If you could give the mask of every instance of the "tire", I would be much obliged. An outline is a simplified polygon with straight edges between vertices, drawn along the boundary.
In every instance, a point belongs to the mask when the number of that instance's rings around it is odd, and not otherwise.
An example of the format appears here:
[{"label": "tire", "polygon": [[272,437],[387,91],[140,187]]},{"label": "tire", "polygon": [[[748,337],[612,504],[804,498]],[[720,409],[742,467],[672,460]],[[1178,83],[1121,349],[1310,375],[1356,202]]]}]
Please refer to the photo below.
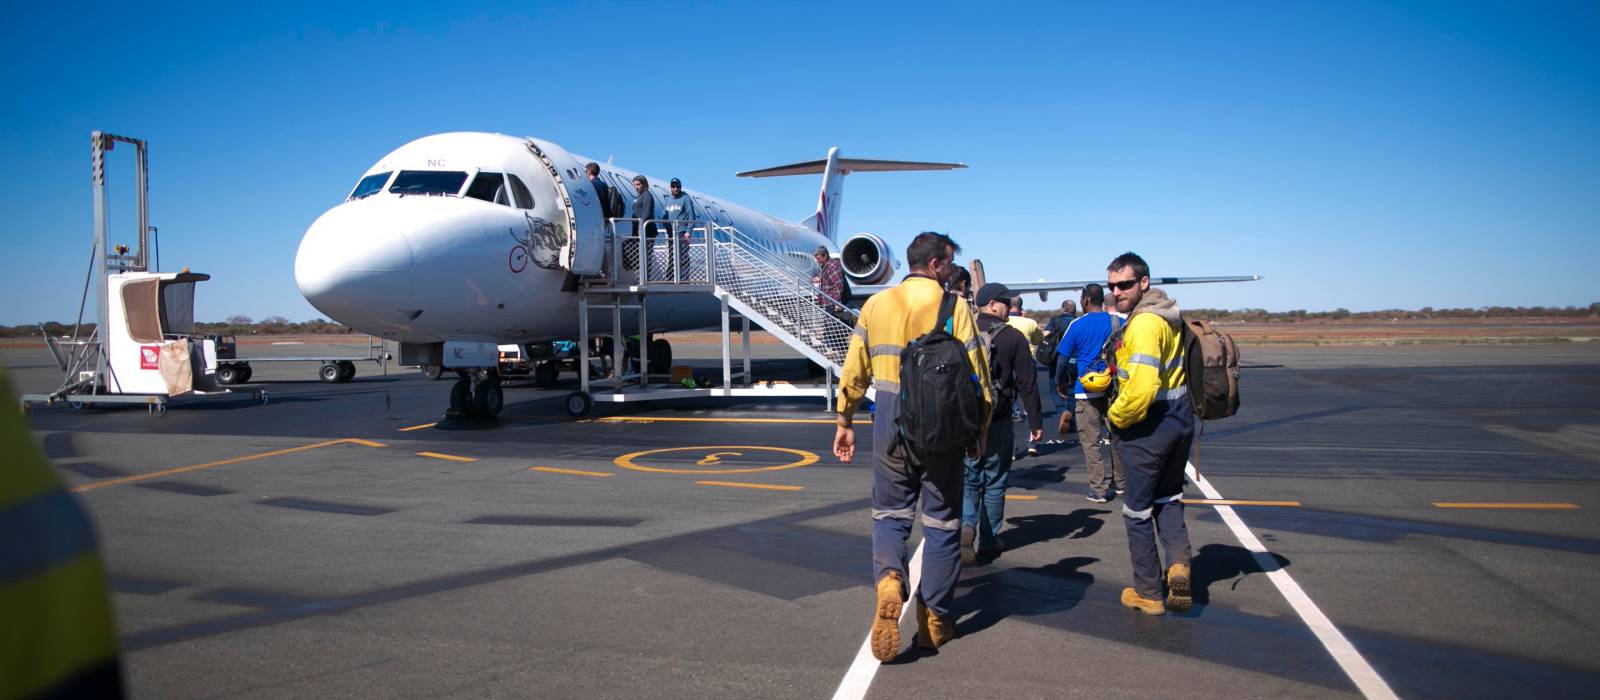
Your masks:
[{"label": "tire", "polygon": [[237,380],[241,383],[248,383],[253,376],[253,369],[248,363],[240,363],[235,365],[243,375]]},{"label": "tire", "polygon": [[574,417],[584,417],[590,414],[593,406],[593,402],[591,397],[587,392],[578,391],[569,394],[566,400],[566,408],[569,414]]},{"label": "tire", "polygon": [[531,373],[531,377],[535,386],[539,388],[551,388],[556,382],[559,375],[559,371],[553,360],[541,362],[535,366]]},{"label": "tire", "polygon": [[321,380],[326,383],[333,383],[341,381],[343,374],[342,370],[336,363],[323,364],[319,370],[319,376]]},{"label": "tire", "polygon": [[650,372],[656,374],[666,374],[671,372],[673,356],[670,343],[664,339],[658,338],[651,341],[649,346],[650,356]]},{"label": "tire", "polygon": [[442,366],[434,365],[425,365],[421,367],[421,373],[429,380],[439,380],[443,375],[443,370]]},{"label": "tire", "polygon": [[479,383],[478,390],[473,400],[476,417],[485,418],[492,418],[499,415],[504,405],[503,389],[498,381],[492,381]]},{"label": "tire", "polygon": [[470,416],[473,411],[469,401],[470,395],[470,380],[462,376],[455,382],[451,389],[449,405],[451,412],[464,416]]},{"label": "tire", "polygon": [[233,385],[243,382],[242,371],[239,366],[232,364],[222,364],[217,367],[216,374],[217,380],[220,384],[227,385]]},{"label": "tire", "polygon": [[351,382],[356,375],[357,370],[353,361],[341,361],[337,363],[340,370],[340,382]]}]

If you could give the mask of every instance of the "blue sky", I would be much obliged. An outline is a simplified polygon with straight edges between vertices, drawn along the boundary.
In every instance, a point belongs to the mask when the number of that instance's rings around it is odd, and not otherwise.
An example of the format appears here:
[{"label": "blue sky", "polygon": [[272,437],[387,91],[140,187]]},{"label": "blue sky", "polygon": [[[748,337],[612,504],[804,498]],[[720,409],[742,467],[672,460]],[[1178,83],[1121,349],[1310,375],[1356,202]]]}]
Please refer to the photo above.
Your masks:
[{"label": "blue sky", "polygon": [[[1024,4],[560,3],[213,4],[159,8],[18,6],[0,29],[1,244],[0,325],[74,318],[93,232],[88,132],[100,128],[151,142],[151,223],[161,228],[162,266],[210,272],[196,307],[202,321],[234,314],[315,318],[293,285],[293,255],[306,226],[345,195],[363,170],[389,150],[430,132],[476,130],[535,136],[790,219],[809,216],[819,184],[814,177],[738,180],[736,171],[819,157],[834,145],[850,156],[964,161],[972,168],[950,173],[866,173],[849,178],[842,217],[845,230],[877,232],[900,249],[920,229],[948,231],[999,280],[1098,278],[1109,258],[1129,248],[1145,255],[1158,275],[1262,274],[1262,283],[1175,288],[1183,306],[1319,310],[1501,305],[1587,305],[1600,295],[1600,6],[1592,3],[1158,3],[1118,6]],[[112,153],[114,240],[130,240],[134,226],[130,151]]]}]

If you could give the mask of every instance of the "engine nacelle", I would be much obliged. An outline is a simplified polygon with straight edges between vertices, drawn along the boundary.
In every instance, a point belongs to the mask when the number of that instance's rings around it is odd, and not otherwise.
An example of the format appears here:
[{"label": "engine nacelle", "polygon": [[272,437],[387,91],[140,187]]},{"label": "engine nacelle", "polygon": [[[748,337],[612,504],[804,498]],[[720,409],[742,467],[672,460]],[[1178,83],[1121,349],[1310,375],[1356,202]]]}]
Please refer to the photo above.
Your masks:
[{"label": "engine nacelle", "polygon": [[900,266],[888,245],[881,239],[871,233],[858,233],[846,240],[841,249],[841,263],[850,283],[862,285],[876,285],[888,282]]}]

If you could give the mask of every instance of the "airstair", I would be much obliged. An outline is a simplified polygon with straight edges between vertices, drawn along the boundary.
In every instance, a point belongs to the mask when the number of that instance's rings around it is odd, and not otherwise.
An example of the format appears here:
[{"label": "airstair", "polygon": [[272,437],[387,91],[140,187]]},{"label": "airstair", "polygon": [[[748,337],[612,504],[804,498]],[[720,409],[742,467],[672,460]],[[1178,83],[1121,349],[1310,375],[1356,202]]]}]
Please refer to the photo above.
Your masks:
[{"label": "airstair", "polygon": [[[809,263],[810,250],[793,251],[730,227],[707,221],[683,222],[613,219],[609,224],[609,243],[602,277],[585,280],[580,299],[580,391],[568,397],[569,413],[587,415],[593,401],[618,402],[702,396],[816,396],[825,398],[831,411],[834,379],[839,376],[858,313],[813,284],[809,269],[796,264],[803,258]],[[722,386],[688,388],[650,387],[651,370],[670,370],[668,363],[650,362],[651,342],[638,342],[638,371],[625,371],[626,330],[622,329],[622,311],[635,311],[638,338],[648,338],[648,315],[652,296],[709,294],[721,302]],[[751,376],[749,325],[753,322],[824,370],[824,386],[757,385]],[[615,376],[604,380],[590,378],[590,338],[609,336]],[[734,384],[731,324],[735,315],[740,319],[744,354],[741,387]],[[611,310],[611,332],[592,335],[589,321],[592,310]]]}]

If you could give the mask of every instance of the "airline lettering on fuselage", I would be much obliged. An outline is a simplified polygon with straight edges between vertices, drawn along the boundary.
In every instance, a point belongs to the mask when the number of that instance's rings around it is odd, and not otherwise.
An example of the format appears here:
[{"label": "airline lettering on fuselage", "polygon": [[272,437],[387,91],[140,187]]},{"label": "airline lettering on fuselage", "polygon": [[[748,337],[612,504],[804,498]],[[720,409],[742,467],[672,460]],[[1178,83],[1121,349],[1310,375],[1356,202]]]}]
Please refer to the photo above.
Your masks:
[{"label": "airline lettering on fuselage", "polygon": [[446,160],[442,159],[431,159],[427,161],[428,167],[440,167],[438,168],[446,167]]}]

